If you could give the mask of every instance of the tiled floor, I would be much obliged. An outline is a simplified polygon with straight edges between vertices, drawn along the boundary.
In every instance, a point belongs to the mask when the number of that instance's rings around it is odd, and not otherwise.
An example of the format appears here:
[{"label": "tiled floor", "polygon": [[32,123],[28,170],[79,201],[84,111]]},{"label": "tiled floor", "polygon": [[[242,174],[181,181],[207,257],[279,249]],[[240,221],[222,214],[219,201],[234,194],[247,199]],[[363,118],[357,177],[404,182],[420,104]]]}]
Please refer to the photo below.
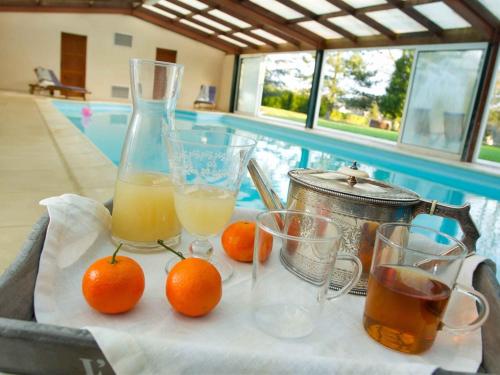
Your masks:
[{"label": "tiled floor", "polygon": [[103,202],[112,196],[116,171],[116,167],[61,114],[53,108],[48,98],[12,93],[0,92],[0,274],[13,261],[37,218],[45,212],[45,208],[37,203],[46,197],[68,193],[74,193],[87,196]]}]

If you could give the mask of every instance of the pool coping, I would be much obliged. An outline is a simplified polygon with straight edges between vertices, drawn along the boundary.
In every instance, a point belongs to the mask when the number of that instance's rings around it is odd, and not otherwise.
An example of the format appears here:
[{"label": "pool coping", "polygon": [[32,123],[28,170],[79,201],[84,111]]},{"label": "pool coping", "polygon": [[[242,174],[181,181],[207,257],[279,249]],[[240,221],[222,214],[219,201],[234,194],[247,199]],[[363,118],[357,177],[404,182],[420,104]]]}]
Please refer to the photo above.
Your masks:
[{"label": "pool coping", "polygon": [[[37,106],[57,149],[62,162],[68,174],[75,184],[77,193],[103,202],[108,200],[113,196],[116,177],[117,172],[117,168],[110,159],[65,116],[51,103],[54,99],[47,97],[34,97],[33,99]],[[111,103],[114,105],[119,103]]]}]

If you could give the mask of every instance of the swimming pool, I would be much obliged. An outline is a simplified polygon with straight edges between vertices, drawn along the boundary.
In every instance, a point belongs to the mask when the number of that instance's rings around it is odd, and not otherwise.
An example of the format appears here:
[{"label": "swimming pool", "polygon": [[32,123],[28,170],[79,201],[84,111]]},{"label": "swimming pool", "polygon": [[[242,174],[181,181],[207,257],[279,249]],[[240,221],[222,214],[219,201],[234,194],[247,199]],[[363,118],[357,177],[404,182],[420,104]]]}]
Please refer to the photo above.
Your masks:
[{"label": "swimming pool", "polygon": [[[254,155],[273,184],[274,189],[284,201],[288,190],[288,182],[287,172],[294,168],[318,168],[335,170],[356,160],[360,163],[360,168],[368,172],[373,178],[413,190],[424,198],[450,204],[459,205],[469,202],[471,206],[471,214],[481,234],[477,246],[478,252],[492,259],[500,265],[500,177],[481,173],[472,169],[439,163],[372,147],[325,137],[314,133],[305,133],[298,129],[287,129],[250,119],[215,113],[201,113],[185,111],[176,111],[176,126],[182,127],[215,126],[223,126],[237,133],[254,137],[258,142]],[[54,100],[53,104],[105,154],[118,166],[122,146],[132,108],[128,105],[92,103],[78,103]],[[460,230],[455,221],[421,214],[414,222],[428,225],[454,236],[460,236]],[[247,207],[264,207],[248,175],[243,181],[237,205]],[[91,116],[83,116],[81,110],[86,107],[90,108]]]}]

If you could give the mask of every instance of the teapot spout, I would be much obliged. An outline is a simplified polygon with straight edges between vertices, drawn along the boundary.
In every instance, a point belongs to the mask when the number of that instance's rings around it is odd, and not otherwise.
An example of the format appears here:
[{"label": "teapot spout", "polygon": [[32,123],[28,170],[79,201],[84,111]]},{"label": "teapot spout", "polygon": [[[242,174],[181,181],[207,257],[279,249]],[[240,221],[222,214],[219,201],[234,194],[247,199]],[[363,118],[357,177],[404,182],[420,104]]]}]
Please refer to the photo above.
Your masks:
[{"label": "teapot spout", "polygon": [[276,193],[272,188],[271,185],[258,164],[256,160],[253,158],[249,160],[247,167],[253,182],[257,189],[261,198],[263,201],[266,207],[270,210],[284,209],[285,208],[283,204]]}]

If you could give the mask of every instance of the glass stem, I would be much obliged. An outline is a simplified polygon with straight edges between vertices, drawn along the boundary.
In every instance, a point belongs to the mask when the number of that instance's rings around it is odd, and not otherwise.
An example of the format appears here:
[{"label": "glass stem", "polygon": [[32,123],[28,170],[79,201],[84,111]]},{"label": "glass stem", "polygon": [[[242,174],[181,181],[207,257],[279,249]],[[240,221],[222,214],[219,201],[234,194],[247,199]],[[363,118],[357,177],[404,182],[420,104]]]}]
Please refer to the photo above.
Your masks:
[{"label": "glass stem", "polygon": [[190,244],[189,248],[189,252],[191,257],[204,258],[202,259],[210,260],[214,250],[212,244],[206,239],[196,239]]}]

